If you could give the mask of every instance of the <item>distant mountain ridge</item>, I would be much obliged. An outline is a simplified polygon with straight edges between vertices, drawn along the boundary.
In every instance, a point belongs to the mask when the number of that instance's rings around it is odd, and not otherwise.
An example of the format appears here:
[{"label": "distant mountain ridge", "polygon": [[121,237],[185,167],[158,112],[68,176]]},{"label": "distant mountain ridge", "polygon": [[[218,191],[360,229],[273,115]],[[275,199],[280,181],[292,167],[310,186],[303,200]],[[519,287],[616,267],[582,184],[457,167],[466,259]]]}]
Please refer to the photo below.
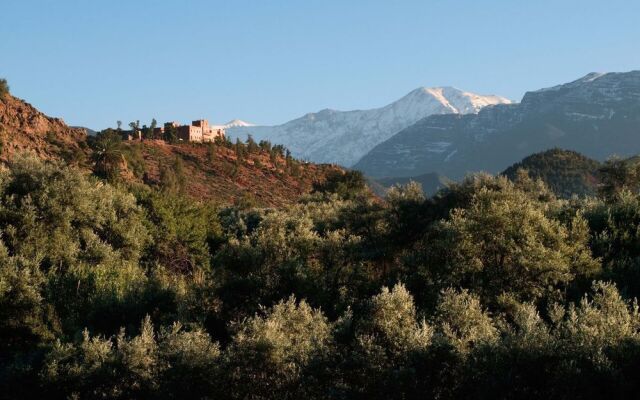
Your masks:
[{"label": "distant mountain ridge", "polygon": [[384,107],[366,110],[340,111],[327,109],[314,113],[307,114],[302,117],[277,126],[230,126],[227,131],[228,136],[244,139],[250,134],[257,140],[265,139],[278,144],[282,144],[291,150],[294,156],[315,162],[339,164],[345,166],[353,165],[365,154],[375,146],[419,120],[430,115],[454,113],[460,114],[475,113],[487,106],[498,104],[509,104],[511,100],[498,96],[484,96],[464,91],[451,87],[439,87],[437,88],[418,88],[396,101]]},{"label": "distant mountain ridge", "polygon": [[395,176],[413,176],[433,172],[458,180],[467,173],[481,170],[496,173],[530,154],[557,147],[577,151],[595,160],[603,160],[613,154],[629,156],[640,152],[640,70],[625,73],[593,73],[569,83],[526,93],[521,103],[496,105],[482,109],[478,114],[464,115],[434,115],[423,119],[375,147],[354,166],[372,177]]}]

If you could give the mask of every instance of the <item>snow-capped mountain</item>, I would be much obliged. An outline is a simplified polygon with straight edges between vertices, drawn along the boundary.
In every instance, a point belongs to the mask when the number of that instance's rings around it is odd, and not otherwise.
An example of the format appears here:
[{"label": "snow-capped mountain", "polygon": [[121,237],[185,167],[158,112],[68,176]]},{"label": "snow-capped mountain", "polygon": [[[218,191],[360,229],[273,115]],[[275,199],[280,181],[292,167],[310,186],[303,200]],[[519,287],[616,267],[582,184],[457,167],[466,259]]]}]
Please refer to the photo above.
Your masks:
[{"label": "snow-capped mountain", "polygon": [[225,129],[235,128],[240,127],[252,127],[257,125],[238,119],[235,119],[230,121],[223,125]]},{"label": "snow-capped mountain", "polygon": [[497,96],[483,96],[450,87],[438,88],[418,88],[397,101],[381,108],[366,110],[342,111],[326,109],[316,113],[312,113],[278,126],[232,126],[227,131],[227,136],[244,139],[250,134],[256,140],[268,140],[275,144],[282,144],[289,148],[294,156],[315,162],[334,163],[346,166],[351,166],[376,145],[386,140],[401,130],[430,115],[455,113],[460,114],[476,113],[485,106],[512,103],[508,99]]},{"label": "snow-capped mountain", "polygon": [[623,73],[592,73],[572,82],[526,93],[519,104],[499,105],[481,110],[478,114],[464,115],[434,115],[421,120],[378,145],[362,158],[354,167],[373,177],[404,177],[430,173],[436,173],[455,179],[463,177],[466,173],[483,170],[488,172],[497,173],[530,154],[553,148],[560,148],[577,151],[594,159],[603,160],[614,154],[628,156],[640,153],[640,70]]}]

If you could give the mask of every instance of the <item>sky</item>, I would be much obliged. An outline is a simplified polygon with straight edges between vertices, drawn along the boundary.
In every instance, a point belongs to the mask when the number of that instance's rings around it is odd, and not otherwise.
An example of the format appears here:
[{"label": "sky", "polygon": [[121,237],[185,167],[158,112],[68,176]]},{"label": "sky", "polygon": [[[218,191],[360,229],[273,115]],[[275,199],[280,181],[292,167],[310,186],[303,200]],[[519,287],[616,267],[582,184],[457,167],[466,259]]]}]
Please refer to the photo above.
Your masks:
[{"label": "sky", "polygon": [[51,0],[3,0],[0,9],[0,76],[8,79],[13,95],[23,98],[51,116],[62,117],[67,123],[101,130],[122,121],[187,121],[204,118],[219,124],[237,118],[259,124],[278,124],[324,108],[343,110],[381,107],[422,86],[451,86],[482,94],[497,94],[519,101],[525,92],[574,80],[590,72],[628,71],[640,69],[640,1],[634,0],[315,0]]}]

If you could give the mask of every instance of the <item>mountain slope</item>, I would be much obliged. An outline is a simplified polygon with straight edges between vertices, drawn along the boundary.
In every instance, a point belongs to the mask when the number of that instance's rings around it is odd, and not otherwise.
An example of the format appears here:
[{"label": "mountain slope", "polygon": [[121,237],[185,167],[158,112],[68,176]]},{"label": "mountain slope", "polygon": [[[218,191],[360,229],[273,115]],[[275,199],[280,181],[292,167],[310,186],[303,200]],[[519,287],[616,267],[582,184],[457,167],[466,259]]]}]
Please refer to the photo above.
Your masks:
[{"label": "mountain slope", "polygon": [[602,160],[613,154],[627,156],[640,152],[640,70],[625,73],[590,74],[576,81],[551,88],[526,93],[521,103],[488,107],[473,115],[435,115],[421,120],[378,145],[353,167],[373,177],[388,176],[413,176],[432,171],[458,180],[467,173],[480,170],[497,173],[528,155],[556,147],[574,150],[594,159]]},{"label": "mountain slope", "polygon": [[244,138],[250,134],[257,140],[267,139],[274,143],[283,144],[292,151],[294,156],[316,162],[335,163],[345,166],[352,165],[377,144],[387,139],[397,132],[427,116],[437,114],[457,113],[464,114],[477,112],[487,105],[510,103],[507,99],[497,96],[482,96],[449,87],[442,88],[420,88],[411,92],[399,100],[384,107],[370,110],[339,111],[326,109],[316,113],[312,113],[278,126],[233,127],[227,129],[228,136]]}]

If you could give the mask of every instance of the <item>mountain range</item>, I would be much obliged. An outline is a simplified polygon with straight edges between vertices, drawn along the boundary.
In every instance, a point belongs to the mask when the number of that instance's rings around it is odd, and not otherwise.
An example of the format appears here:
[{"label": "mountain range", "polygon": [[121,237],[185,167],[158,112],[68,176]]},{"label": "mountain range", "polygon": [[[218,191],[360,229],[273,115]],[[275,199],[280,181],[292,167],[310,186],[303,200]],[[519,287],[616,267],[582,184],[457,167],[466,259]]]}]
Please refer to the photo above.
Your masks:
[{"label": "mountain range", "polygon": [[434,115],[424,118],[377,145],[353,167],[372,177],[408,177],[431,173],[437,173],[457,180],[470,172],[482,170],[493,173],[499,172],[527,155],[553,148],[562,148],[577,151],[595,160],[604,160],[612,155],[629,156],[640,153],[640,70],[623,73],[592,73],[573,82],[526,93],[519,104],[499,104],[483,108],[476,114],[460,114]]},{"label": "mountain range", "polygon": [[380,108],[366,110],[340,111],[329,109],[307,114],[299,118],[277,126],[229,126],[226,133],[231,137],[237,137],[244,140],[249,134],[256,140],[268,140],[275,144],[282,144],[289,148],[295,157],[322,163],[334,163],[344,166],[351,166],[375,146],[391,137],[396,133],[424,118],[436,114],[463,114],[476,113],[484,107],[490,105],[512,103],[508,99],[495,95],[485,96],[463,91],[452,87],[424,88],[414,90],[395,102]]}]

